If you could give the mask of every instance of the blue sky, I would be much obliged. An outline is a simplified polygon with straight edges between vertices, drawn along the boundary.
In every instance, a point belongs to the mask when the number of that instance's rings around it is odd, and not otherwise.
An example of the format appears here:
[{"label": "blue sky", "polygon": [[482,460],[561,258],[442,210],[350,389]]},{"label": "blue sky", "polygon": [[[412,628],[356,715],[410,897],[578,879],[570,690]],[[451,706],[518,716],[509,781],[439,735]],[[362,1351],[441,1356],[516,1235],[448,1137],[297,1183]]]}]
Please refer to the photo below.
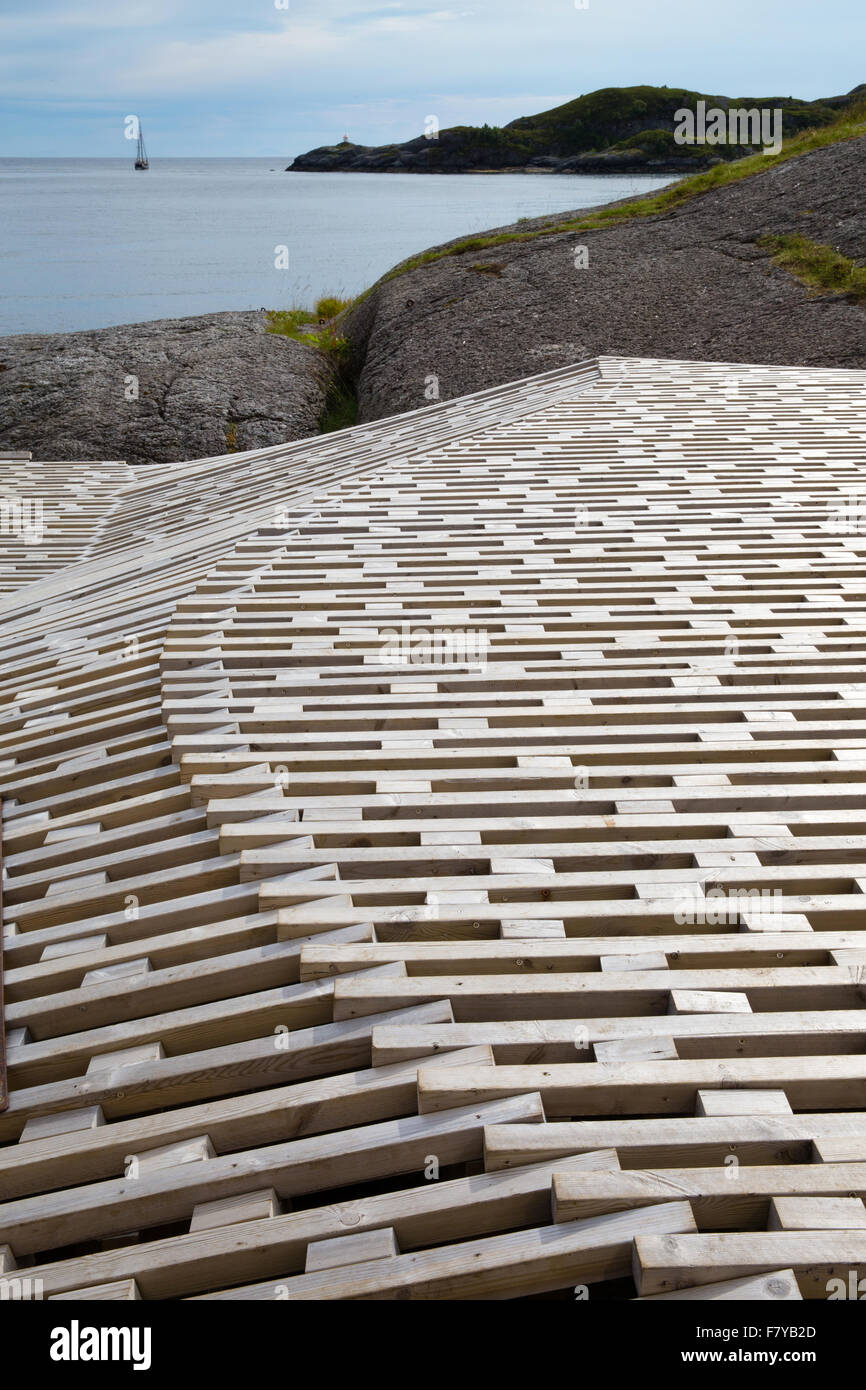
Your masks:
[{"label": "blue sky", "polygon": [[129,113],[141,116],[152,155],[292,155],[348,134],[362,144],[406,139],[422,132],[425,118],[434,114],[443,126],[458,123],[503,123],[600,87],[644,83],[684,86],[734,96],[796,95],[809,98],[843,92],[866,80],[866,4],[859,0],[723,0],[715,4],[678,0],[588,0],[588,9],[578,9],[574,0],[443,0],[372,3],[361,0],[61,0],[0,0],[0,155],[127,156],[122,123]]}]

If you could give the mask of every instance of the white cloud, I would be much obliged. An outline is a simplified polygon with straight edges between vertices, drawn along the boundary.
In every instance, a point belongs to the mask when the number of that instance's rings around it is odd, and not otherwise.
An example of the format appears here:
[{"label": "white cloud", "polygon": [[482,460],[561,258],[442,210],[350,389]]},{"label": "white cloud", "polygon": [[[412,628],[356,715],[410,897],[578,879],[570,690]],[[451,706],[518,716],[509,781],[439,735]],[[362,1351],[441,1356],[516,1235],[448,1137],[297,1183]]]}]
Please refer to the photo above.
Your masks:
[{"label": "white cloud", "polygon": [[433,26],[473,17],[474,11],[455,11],[443,10],[391,17],[387,16],[379,17],[371,22],[371,28],[382,32],[401,33],[421,33]]},{"label": "white cloud", "polygon": [[160,93],[233,90],[256,83],[288,80],[298,69],[333,58],[348,41],[312,27],[292,26],[279,31],[235,33],[198,42],[184,41],[159,43],[124,68],[114,78],[115,86]]}]

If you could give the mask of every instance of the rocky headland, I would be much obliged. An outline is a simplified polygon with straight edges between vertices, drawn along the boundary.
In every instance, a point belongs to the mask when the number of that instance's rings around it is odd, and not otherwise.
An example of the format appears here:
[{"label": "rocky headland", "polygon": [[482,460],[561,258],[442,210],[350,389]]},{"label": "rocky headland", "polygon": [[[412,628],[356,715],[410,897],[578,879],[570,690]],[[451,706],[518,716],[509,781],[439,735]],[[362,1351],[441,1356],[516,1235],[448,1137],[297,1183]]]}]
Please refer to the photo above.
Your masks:
[{"label": "rocky headland", "polygon": [[431,130],[405,142],[376,147],[357,144],[347,140],[298,155],[288,169],[293,172],[446,173],[487,172],[520,172],[574,174],[632,171],[688,173],[754,152],[743,144],[685,146],[674,139],[678,110],[695,109],[702,100],[708,108],[725,111],[757,109],[782,110],[782,135],[787,139],[804,129],[830,124],[865,87],[848,94],[811,101],[775,96],[734,98],[666,87],[603,88],[550,110],[515,120],[504,126],[461,126]]}]

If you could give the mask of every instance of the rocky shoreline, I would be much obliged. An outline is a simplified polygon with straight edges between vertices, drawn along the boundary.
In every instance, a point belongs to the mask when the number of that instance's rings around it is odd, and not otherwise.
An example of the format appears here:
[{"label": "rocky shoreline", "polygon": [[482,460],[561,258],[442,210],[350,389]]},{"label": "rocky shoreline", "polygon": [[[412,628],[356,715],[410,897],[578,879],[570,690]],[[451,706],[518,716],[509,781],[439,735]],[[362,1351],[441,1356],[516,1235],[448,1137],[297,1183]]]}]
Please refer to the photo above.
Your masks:
[{"label": "rocky shoreline", "polygon": [[262,447],[318,434],[334,382],[357,394],[359,420],[372,421],[601,355],[866,369],[866,306],[843,293],[816,293],[774,262],[764,238],[796,233],[861,265],[866,259],[866,141],[865,137],[827,145],[654,213],[581,232],[559,231],[567,214],[534,219],[431,249],[425,262],[410,261],[384,277],[339,319],[335,334],[343,345],[338,360],[310,344],[269,332],[265,312],[225,313],[67,334],[17,336],[0,339],[0,447],[31,450],[44,459],[125,459],[132,464],[170,462]]},{"label": "rocky shoreline", "polygon": [[[398,173],[505,175],[608,174],[632,173],[689,175],[725,162],[716,155],[688,155],[660,158],[637,152],[610,150],[599,153],[566,157],[540,156],[530,163],[490,167],[467,165],[426,168],[418,161],[407,159],[386,160],[375,153],[362,147],[355,161],[348,163],[330,157],[340,146],[297,158],[285,172]],[[753,152],[742,150],[743,155]]]}]

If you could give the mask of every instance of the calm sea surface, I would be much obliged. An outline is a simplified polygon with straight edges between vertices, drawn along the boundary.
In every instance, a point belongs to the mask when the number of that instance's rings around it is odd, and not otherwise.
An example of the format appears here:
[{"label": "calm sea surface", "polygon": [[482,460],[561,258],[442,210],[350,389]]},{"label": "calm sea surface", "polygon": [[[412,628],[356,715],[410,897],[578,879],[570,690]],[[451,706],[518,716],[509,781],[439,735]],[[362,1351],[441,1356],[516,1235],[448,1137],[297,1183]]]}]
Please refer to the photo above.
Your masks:
[{"label": "calm sea surface", "polygon": [[[0,159],[0,333],[65,331],[233,309],[306,307],[324,293],[356,294],[403,257],[445,240],[533,216],[591,206],[663,186],[670,178],[639,176],[288,174],[285,159],[170,159],[154,161],[148,172],[135,172],[129,159]],[[289,269],[275,268],[275,247],[288,247]]]}]

